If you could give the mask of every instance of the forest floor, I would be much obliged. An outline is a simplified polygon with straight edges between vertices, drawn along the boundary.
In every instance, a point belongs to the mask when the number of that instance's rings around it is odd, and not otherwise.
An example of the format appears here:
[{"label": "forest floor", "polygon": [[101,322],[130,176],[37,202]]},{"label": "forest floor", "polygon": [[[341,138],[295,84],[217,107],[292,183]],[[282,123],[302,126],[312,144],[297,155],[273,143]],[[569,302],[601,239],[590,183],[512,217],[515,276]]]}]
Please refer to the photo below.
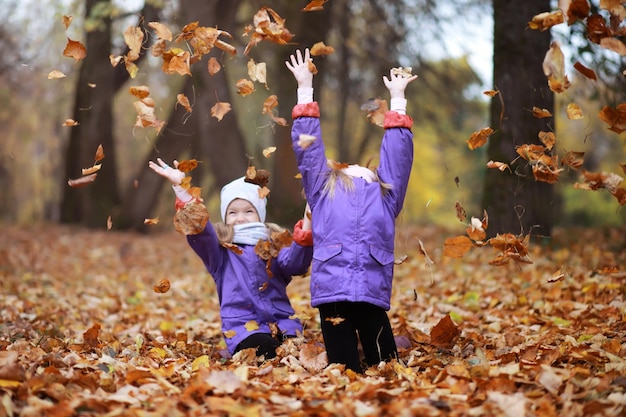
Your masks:
[{"label": "forest floor", "polygon": [[457,233],[430,227],[403,228],[398,238],[394,287],[390,316],[399,347],[399,360],[368,368],[361,376],[326,362],[316,309],[310,306],[308,277],[295,277],[289,289],[293,306],[306,327],[303,337],[285,342],[274,359],[259,362],[248,350],[229,358],[221,335],[218,302],[213,281],[181,235],[161,229],[149,234],[88,230],[52,225],[23,228],[1,225],[0,234],[0,416],[252,416],[382,416],[626,416],[626,230],[556,229],[551,239],[528,243],[530,264],[489,265],[495,254],[492,247],[472,248],[462,259],[443,258],[443,241]]}]

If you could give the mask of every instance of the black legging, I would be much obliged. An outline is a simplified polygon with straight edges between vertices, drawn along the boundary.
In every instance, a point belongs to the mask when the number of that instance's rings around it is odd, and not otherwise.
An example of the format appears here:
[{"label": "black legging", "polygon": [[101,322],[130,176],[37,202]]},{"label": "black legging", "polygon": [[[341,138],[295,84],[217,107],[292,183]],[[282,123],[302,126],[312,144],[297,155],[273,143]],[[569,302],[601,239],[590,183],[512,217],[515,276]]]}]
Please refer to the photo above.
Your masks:
[{"label": "black legging", "polygon": [[389,320],[385,310],[369,303],[361,302],[337,302],[319,305],[321,328],[326,348],[329,363],[340,363],[345,364],[347,368],[359,373],[363,371],[361,366],[358,349],[359,339],[363,349],[365,360],[368,366],[377,364],[381,361],[397,358],[397,349]]},{"label": "black legging", "polygon": [[276,357],[276,348],[282,344],[283,337],[281,335],[280,340],[268,333],[256,333],[251,335],[238,344],[236,348],[235,353],[241,350],[249,348],[256,348],[256,355],[259,356],[264,355],[265,359],[270,359]]}]

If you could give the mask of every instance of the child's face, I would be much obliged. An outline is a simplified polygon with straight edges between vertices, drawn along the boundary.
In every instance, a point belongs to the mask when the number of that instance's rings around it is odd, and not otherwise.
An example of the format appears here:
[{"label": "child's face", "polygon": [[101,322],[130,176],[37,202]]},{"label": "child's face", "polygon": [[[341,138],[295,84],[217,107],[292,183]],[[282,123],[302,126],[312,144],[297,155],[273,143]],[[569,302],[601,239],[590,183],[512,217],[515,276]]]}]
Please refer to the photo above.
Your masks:
[{"label": "child's face", "polygon": [[251,222],[259,222],[260,219],[256,210],[252,204],[249,201],[241,199],[234,199],[229,205],[226,210],[225,223],[228,225],[243,224]]}]

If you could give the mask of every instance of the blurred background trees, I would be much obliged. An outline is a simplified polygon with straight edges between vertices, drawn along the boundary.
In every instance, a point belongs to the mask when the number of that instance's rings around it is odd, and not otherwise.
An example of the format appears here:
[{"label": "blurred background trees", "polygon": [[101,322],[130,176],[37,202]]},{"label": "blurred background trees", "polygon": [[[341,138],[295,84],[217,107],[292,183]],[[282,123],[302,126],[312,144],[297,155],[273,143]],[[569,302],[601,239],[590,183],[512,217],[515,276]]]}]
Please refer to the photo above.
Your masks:
[{"label": "blurred background trees", "polygon": [[[553,224],[624,224],[626,217],[611,194],[572,189],[578,175],[571,173],[553,186],[485,167],[486,161],[498,156],[508,163],[514,159],[514,145],[537,140],[537,130],[558,130],[559,142],[571,149],[590,148],[589,169],[615,171],[615,163],[624,162],[624,139],[596,119],[606,97],[589,91],[603,90],[569,71],[573,86],[567,98],[584,97],[585,119],[573,122],[566,119],[562,111],[567,99],[551,97],[541,65],[550,41],[550,32],[531,31],[526,27],[533,15],[554,7],[548,0],[521,2],[462,0],[446,2],[414,1],[329,0],[321,11],[302,12],[308,1],[261,2],[232,0],[146,1],[127,2],[104,0],[38,2],[36,14],[28,2],[0,1],[17,12],[4,17],[0,39],[0,52],[16,59],[0,63],[0,94],[5,100],[0,116],[5,128],[0,149],[0,222],[58,221],[95,228],[105,227],[109,215],[115,228],[144,229],[143,219],[159,216],[163,221],[157,228],[170,226],[174,196],[159,177],[147,170],[147,161],[159,157],[167,161],[194,158],[202,162],[191,174],[193,185],[200,186],[214,222],[220,218],[216,203],[220,186],[244,173],[248,164],[271,171],[269,219],[288,226],[300,216],[304,204],[291,148],[289,127],[277,125],[262,110],[263,101],[272,93],[279,99],[275,112],[289,123],[297,85],[283,63],[294,50],[322,42],[335,48],[335,54],[314,58],[320,73],[315,79],[316,100],[320,101],[325,138],[333,158],[346,162],[376,165],[382,129],[368,122],[361,105],[373,97],[387,98],[381,78],[393,66],[411,66],[420,77],[408,91],[408,112],[413,117],[416,148],[415,164],[402,222],[458,225],[455,206],[458,201],[470,216],[482,218],[483,208],[488,210],[491,231],[530,232],[529,228],[542,223],[548,235]],[[238,49],[235,57],[216,49],[191,66],[192,75],[163,74],[160,59],[149,55],[155,33],[146,24],[159,20],[176,33],[187,24],[197,20],[201,26],[218,27],[234,36],[226,40]],[[249,39],[243,32],[261,6],[272,7],[285,21],[285,25],[294,35],[291,45],[279,45],[264,41],[253,47],[247,57],[242,53]],[[167,124],[157,133],[155,129],[134,127],[136,114],[129,87],[147,85],[156,104],[156,115]],[[132,25],[146,32],[137,76],[131,79],[123,64],[113,67],[108,57],[126,54],[123,32]],[[248,60],[267,63],[267,87],[256,82],[254,94],[244,97],[237,94],[236,81],[247,77]],[[66,180],[80,176],[80,169],[91,166],[98,143],[104,146],[105,157],[97,180],[83,188],[69,188]],[[485,147],[470,151],[465,143],[471,134],[489,125],[496,131]],[[86,44],[87,56],[77,63],[61,54],[68,37]],[[495,38],[494,75],[471,58],[488,47],[491,35]],[[232,109],[220,122],[209,113],[216,101],[231,103]],[[554,118],[539,121],[529,113],[531,105],[553,109]],[[603,53],[607,75],[622,65],[615,53]],[[584,31],[574,25],[556,34],[565,39],[585,38]],[[223,70],[211,77],[206,70],[208,57],[217,58]],[[194,111],[190,114],[175,102],[178,93],[188,96]],[[508,95],[489,99],[482,91],[499,88]],[[55,68],[64,72],[67,78],[49,80],[46,75]],[[603,91],[613,91],[612,106],[624,101],[622,96],[608,87]],[[498,123],[503,102],[509,125]],[[267,159],[262,150],[271,145],[278,149]],[[74,19],[67,30],[61,22],[64,14]],[[62,123],[71,117],[80,125],[66,128]],[[488,43],[478,42],[481,31]],[[598,56],[593,49],[584,56]]]}]

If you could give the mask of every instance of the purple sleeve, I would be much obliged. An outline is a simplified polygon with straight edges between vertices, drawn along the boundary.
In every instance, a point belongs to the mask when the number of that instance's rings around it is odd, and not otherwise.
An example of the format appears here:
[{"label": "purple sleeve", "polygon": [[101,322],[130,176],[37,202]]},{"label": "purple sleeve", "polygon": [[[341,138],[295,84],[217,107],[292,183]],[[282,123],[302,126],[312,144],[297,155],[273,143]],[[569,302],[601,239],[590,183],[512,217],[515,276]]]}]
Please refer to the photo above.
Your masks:
[{"label": "purple sleeve", "polygon": [[222,264],[225,252],[220,244],[214,228],[210,222],[207,222],[205,228],[201,233],[194,235],[188,235],[187,238],[188,243],[195,252],[200,258],[204,264],[208,272],[212,274],[216,278],[214,273],[220,269]]},{"label": "purple sleeve", "polygon": [[395,215],[398,216],[402,208],[408,186],[413,160],[413,154],[414,150],[413,141],[413,134],[409,127],[398,126],[386,128],[383,138],[380,151],[380,164],[378,168],[378,174],[381,181],[393,185],[389,195],[391,204],[393,204]]}]

